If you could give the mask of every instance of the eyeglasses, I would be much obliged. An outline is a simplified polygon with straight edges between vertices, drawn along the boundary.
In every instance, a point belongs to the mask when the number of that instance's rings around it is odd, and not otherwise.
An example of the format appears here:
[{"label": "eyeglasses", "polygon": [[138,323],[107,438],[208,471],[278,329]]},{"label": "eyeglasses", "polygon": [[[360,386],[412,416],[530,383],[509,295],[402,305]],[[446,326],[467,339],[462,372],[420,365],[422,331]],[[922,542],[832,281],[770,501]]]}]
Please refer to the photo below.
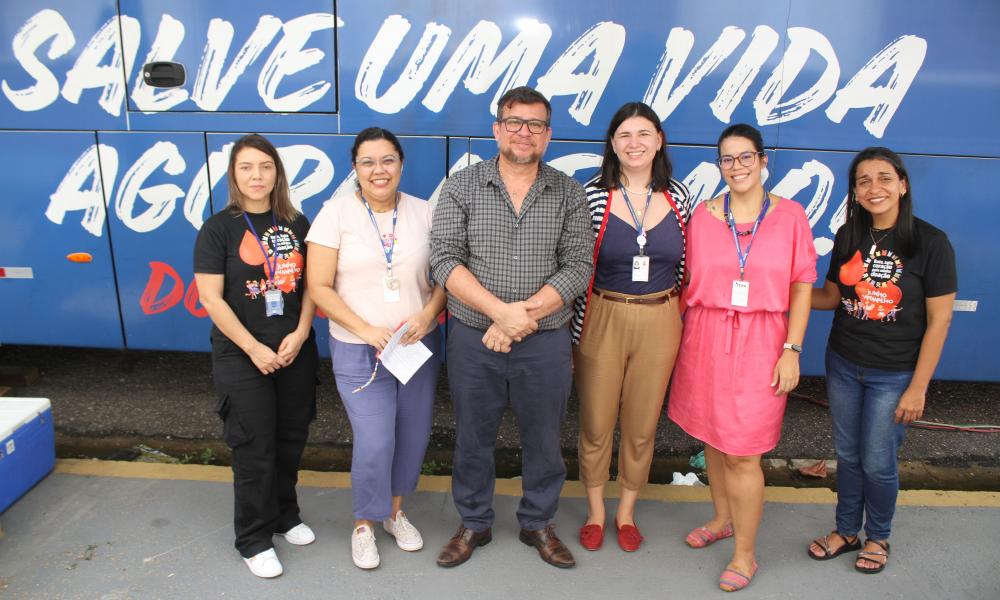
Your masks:
[{"label": "eyeglasses", "polygon": [[747,151],[742,153],[737,156],[727,155],[719,156],[716,162],[723,170],[728,170],[734,168],[736,160],[744,167],[751,167],[755,165],[759,156],[764,156],[764,152],[751,152]]},{"label": "eyeglasses", "polygon": [[533,134],[542,134],[550,124],[546,121],[534,119],[527,120],[516,117],[509,117],[504,119],[498,119],[498,122],[502,123],[506,131],[510,133],[516,133],[520,131],[524,125],[527,125],[529,132]]},{"label": "eyeglasses", "polygon": [[369,158],[363,158],[356,161],[355,167],[366,170],[373,170],[378,165],[387,170],[391,170],[400,164],[401,162],[400,158],[396,155],[387,155],[376,161],[376,160]]}]

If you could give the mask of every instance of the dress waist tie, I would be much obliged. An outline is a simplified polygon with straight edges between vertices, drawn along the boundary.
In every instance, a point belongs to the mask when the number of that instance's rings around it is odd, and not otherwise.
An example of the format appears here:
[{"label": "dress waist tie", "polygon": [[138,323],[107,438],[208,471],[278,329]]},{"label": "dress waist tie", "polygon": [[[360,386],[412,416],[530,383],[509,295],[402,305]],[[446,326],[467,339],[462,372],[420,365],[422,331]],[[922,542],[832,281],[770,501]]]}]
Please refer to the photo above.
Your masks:
[{"label": "dress waist tie", "polygon": [[731,324],[727,323],[725,337],[725,353],[730,355],[732,348],[733,331],[740,328],[740,313],[729,308],[721,317],[721,321],[731,321]]}]

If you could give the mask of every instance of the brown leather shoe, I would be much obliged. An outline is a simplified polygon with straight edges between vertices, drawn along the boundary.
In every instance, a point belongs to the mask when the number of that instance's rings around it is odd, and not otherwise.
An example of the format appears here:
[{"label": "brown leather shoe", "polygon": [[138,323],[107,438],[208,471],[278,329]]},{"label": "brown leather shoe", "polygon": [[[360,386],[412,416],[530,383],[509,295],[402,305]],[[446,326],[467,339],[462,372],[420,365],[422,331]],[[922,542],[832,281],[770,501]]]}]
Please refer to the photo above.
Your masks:
[{"label": "brown leather shoe", "polygon": [[559,568],[570,568],[575,566],[575,561],[570,551],[562,541],[556,536],[554,525],[550,524],[540,530],[533,530],[521,529],[519,538],[524,544],[535,547],[544,561]]},{"label": "brown leather shoe", "polygon": [[437,564],[442,567],[455,567],[467,561],[471,556],[476,547],[483,546],[492,541],[491,527],[479,533],[469,529],[461,524],[457,531],[441,551],[437,559]]}]

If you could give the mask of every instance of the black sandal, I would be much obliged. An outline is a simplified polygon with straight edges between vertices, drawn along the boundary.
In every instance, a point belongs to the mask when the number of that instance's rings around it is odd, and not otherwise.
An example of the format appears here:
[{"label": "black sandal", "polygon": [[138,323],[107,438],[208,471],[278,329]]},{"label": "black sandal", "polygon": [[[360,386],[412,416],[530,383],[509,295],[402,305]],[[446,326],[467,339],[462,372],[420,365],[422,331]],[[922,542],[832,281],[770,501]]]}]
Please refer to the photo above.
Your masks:
[{"label": "black sandal", "polygon": [[[862,548],[859,536],[845,536],[835,529],[829,534],[812,542],[822,549],[824,553],[821,557],[811,552],[811,547],[807,547],[807,553],[812,560],[822,561],[829,560],[845,553],[855,551]],[[836,551],[830,551],[830,539],[832,535],[836,535],[845,541]],[[853,537],[853,541],[849,540]]]},{"label": "black sandal", "polygon": [[[869,539],[865,542],[871,542],[882,548],[884,551],[862,551],[858,553],[855,565],[855,569],[860,572],[868,574],[873,574],[881,572],[886,567],[890,551],[890,546],[888,540],[879,540]],[[884,557],[885,561],[880,563],[878,567],[873,568],[860,566],[858,562],[862,560],[867,560],[873,562],[879,562],[872,557]]]}]

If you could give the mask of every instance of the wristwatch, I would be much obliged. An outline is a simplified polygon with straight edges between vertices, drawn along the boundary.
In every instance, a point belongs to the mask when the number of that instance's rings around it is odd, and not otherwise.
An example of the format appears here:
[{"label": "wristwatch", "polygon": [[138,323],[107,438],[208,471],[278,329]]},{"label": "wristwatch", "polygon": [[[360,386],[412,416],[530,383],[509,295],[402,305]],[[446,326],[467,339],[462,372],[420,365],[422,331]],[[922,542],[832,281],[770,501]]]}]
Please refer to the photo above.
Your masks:
[{"label": "wristwatch", "polygon": [[797,353],[802,353],[803,349],[801,345],[787,342],[783,344],[783,349],[791,350]]}]

